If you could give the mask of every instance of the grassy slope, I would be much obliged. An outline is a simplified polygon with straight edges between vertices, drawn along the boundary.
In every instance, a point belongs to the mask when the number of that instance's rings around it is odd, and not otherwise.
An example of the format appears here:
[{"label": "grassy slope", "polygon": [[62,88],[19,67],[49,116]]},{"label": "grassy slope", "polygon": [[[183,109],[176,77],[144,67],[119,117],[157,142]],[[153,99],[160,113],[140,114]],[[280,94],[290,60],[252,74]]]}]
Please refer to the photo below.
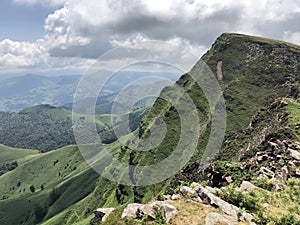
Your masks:
[{"label": "grassy slope", "polygon": [[27,156],[31,156],[36,154],[39,152],[35,150],[19,149],[13,148],[0,144],[0,165],[14,161],[18,161],[23,158]]},{"label": "grassy slope", "polygon": [[[47,216],[51,217],[88,195],[93,189],[98,176],[83,160],[76,146],[69,146],[52,152],[34,155],[29,159],[24,161],[14,170],[0,177],[0,194],[2,201],[0,201],[0,223],[9,225],[22,223],[27,224],[33,224],[37,223],[34,213],[37,207],[41,206],[44,210],[48,208],[50,200],[50,195],[54,188],[57,188],[60,196],[57,201],[53,202],[48,210]],[[32,184],[36,189],[34,193],[29,190]],[[40,186],[43,185],[44,189],[42,191]],[[54,164],[58,159],[58,163]]]},{"label": "grassy slope", "polygon": [[[223,62],[223,74],[224,78],[220,83],[223,90],[226,101],[227,115],[227,125],[226,138],[246,128],[249,124],[254,114],[266,106],[272,103],[277,97],[284,97],[290,94],[290,89],[295,88],[299,88],[299,77],[295,71],[294,67],[298,62],[295,58],[300,60],[299,47],[291,47],[290,45],[277,41],[236,34],[223,34],[206,54],[202,58],[212,70],[215,74],[217,61],[221,59]],[[142,165],[153,163],[156,159],[160,160],[168,156],[173,150],[179,140],[180,126],[178,116],[171,106],[160,98],[154,105],[154,106],[143,119],[139,128],[139,133],[142,138],[148,136],[149,132],[149,126],[155,118],[159,117],[164,120],[169,128],[165,139],[157,148],[148,153],[137,153],[130,151],[125,152],[121,150],[118,156],[128,161],[130,152],[136,154],[133,161],[137,164]],[[202,92],[194,83],[188,74],[180,78],[177,84],[183,86],[197,107],[201,124],[199,129],[210,131],[205,127],[209,127],[208,107]],[[201,141],[192,161],[199,161],[202,152],[204,148],[208,133],[202,131]],[[239,149],[232,148],[227,151],[222,153],[223,159],[235,159],[239,154]],[[289,63],[281,60],[284,53],[295,60]],[[186,174],[188,177],[190,172],[195,174],[195,169],[187,170]],[[253,46],[259,45],[260,50],[252,51]],[[197,69],[196,67],[188,73],[196,73]],[[162,95],[167,94],[170,89],[165,89]],[[293,79],[294,83],[287,85],[288,81]]]},{"label": "grassy slope", "polygon": [[[20,159],[19,167],[12,171],[7,173],[0,177],[0,224],[14,225],[19,224],[36,224],[49,219],[46,224],[73,224],[80,221],[84,218],[93,216],[93,210],[101,205],[112,206],[116,206],[123,202],[129,202],[133,201],[132,197],[127,197],[121,200],[116,198],[116,191],[119,187],[117,183],[107,181],[106,179],[102,178],[85,162],[76,146],[68,146],[63,148],[49,152],[37,154]],[[93,162],[99,166],[103,165],[103,169],[110,161],[101,152],[101,147],[96,147],[97,153]],[[105,146],[113,151],[119,143]],[[30,187],[32,184],[35,188],[35,192],[31,192]]]}]

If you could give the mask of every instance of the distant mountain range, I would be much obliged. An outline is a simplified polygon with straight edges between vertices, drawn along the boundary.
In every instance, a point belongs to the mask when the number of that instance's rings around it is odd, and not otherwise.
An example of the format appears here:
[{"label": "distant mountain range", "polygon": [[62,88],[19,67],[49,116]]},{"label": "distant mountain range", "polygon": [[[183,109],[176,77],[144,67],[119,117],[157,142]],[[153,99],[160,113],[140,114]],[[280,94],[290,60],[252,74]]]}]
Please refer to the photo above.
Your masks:
[{"label": "distant mountain range", "polygon": [[[41,104],[49,104],[53,106],[61,106],[68,105],[69,109],[71,104],[70,104],[73,100],[73,96],[76,90],[77,85],[81,77],[80,75],[49,76],[44,76],[33,74],[26,74],[26,75],[7,78],[9,76],[1,75],[4,79],[0,79],[0,111],[10,112],[19,111],[25,108],[35,106]],[[176,81],[180,75],[179,73],[161,73],[141,72],[123,71],[116,74],[107,84],[105,88],[106,94],[112,94],[117,93],[127,84],[139,78],[153,76],[160,76],[171,80]]]},{"label": "distant mountain range", "polygon": [[0,111],[18,111],[23,109],[29,107],[40,104],[50,104],[56,106],[62,105],[72,101],[73,94],[80,79],[80,75],[74,76],[66,76],[48,77],[30,74],[28,74],[23,76],[11,78],[6,79],[1,81],[0,86]]}]

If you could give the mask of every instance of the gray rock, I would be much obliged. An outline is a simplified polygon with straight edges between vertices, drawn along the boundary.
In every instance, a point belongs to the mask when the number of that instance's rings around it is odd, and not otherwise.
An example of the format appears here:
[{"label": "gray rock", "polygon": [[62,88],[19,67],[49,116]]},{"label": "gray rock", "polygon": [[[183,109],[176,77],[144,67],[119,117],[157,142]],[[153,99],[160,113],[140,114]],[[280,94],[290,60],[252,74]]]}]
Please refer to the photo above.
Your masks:
[{"label": "gray rock", "polygon": [[180,191],[182,195],[192,197],[190,196],[195,196],[197,194],[195,190],[189,187],[185,186],[184,186],[180,188]]},{"label": "gray rock", "polygon": [[164,217],[166,218],[167,222],[175,216],[178,212],[178,210],[173,206],[166,201],[157,201],[151,204],[140,204],[136,203],[128,204],[126,208],[124,210],[122,214],[121,218],[130,217],[137,218],[141,219],[144,215],[147,215],[153,218],[155,218],[154,208],[157,207],[163,207],[164,209]]},{"label": "gray rock", "polygon": [[269,205],[268,203],[264,203],[263,202],[262,207],[266,208],[270,206]]},{"label": "gray rock", "polygon": [[238,225],[238,223],[237,219],[231,216],[222,215],[217,213],[212,212],[208,214],[205,220],[205,225],[214,225],[222,223],[222,224],[226,223],[228,225]]},{"label": "gray rock", "polygon": [[296,169],[295,173],[297,177],[300,177],[300,169]]},{"label": "gray rock", "polygon": [[262,155],[257,157],[257,162],[261,163],[262,162],[268,159],[268,155],[266,154]]},{"label": "gray rock", "polygon": [[268,142],[271,147],[277,148],[278,146],[278,144],[270,141]]},{"label": "gray rock", "polygon": [[244,191],[248,190],[249,191],[253,190],[260,189],[260,188],[251,183],[247,181],[243,181],[238,190]]},{"label": "gray rock", "polygon": [[[201,199],[206,202],[215,207],[216,207],[220,208],[223,212],[233,218],[237,221],[237,215],[240,210],[239,208],[225,201],[211,193],[205,188],[201,186],[200,186],[196,188],[195,189]],[[253,217],[251,214],[247,213],[243,213],[241,218],[239,219],[247,221],[252,225],[254,225],[256,224],[252,222]]]},{"label": "gray rock", "polygon": [[154,218],[154,214],[153,207],[150,205],[141,204],[135,203],[130,203],[132,204],[128,204],[126,208],[124,210],[121,216],[121,218],[130,217],[135,217],[133,218],[139,217],[142,215],[140,214],[148,215]]},{"label": "gray rock", "polygon": [[251,224],[249,225],[255,225],[255,223],[254,222],[250,222],[254,219],[253,216],[251,214],[244,212],[243,212],[241,217],[240,220],[247,221]]},{"label": "gray rock", "polygon": [[171,195],[163,195],[164,199],[166,200],[170,200],[171,199]]},{"label": "gray rock", "polygon": [[217,191],[221,191],[219,189],[208,186],[204,187],[211,193],[215,193]]},{"label": "gray rock", "polygon": [[178,214],[178,212],[177,208],[170,204],[166,201],[157,201],[155,202],[151,204],[151,205],[153,209],[153,206],[159,207],[163,207],[165,211],[165,217],[167,221],[167,222]]},{"label": "gray rock", "polygon": [[296,151],[298,150],[288,149],[290,156],[294,158],[295,160],[300,161],[300,152]]},{"label": "gray rock", "polygon": [[218,197],[209,192],[206,188],[199,186],[201,187],[197,187],[196,191],[201,199],[206,202],[215,207],[219,208],[225,213],[237,219],[237,213],[239,210],[239,208],[235,206],[230,204]]},{"label": "gray rock", "polygon": [[229,177],[225,177],[226,182],[230,184],[231,182],[232,184],[233,180],[231,176],[227,176]]},{"label": "gray rock", "polygon": [[100,223],[105,221],[107,218],[115,208],[99,208],[95,211],[94,212],[96,218]]},{"label": "gray rock", "polygon": [[275,174],[273,173],[275,172],[273,172],[267,168],[265,167],[261,167],[259,171],[259,174],[264,176],[272,178],[272,176],[273,178]]},{"label": "gray rock", "polygon": [[174,200],[172,201],[180,199],[182,197],[178,194],[174,194],[171,196],[171,200]]}]

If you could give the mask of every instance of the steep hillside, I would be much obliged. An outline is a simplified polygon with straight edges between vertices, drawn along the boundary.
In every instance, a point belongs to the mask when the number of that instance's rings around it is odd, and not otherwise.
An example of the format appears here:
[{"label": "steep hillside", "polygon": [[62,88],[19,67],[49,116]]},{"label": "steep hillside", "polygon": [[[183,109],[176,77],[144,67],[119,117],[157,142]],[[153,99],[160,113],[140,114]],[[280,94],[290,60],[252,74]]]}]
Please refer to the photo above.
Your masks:
[{"label": "steep hillside", "polygon": [[[225,140],[225,144],[232,135],[241,132],[248,127],[253,116],[259,111],[268,106],[278,98],[282,97],[299,98],[299,74],[300,48],[289,44],[277,41],[242,35],[234,34],[223,34],[216,41],[211,48],[202,58],[217,76],[217,68],[218,62],[222,61],[222,77],[218,77],[226,101],[227,121],[227,126]],[[175,148],[179,140],[180,132],[180,122],[178,114],[170,104],[159,98],[151,109],[142,120],[138,132],[139,136],[143,139],[148,137],[151,132],[150,129],[154,121],[160,118],[164,120],[168,129],[165,138],[158,147],[148,152],[142,152],[131,150],[124,146],[121,149],[117,157],[132,161],[134,165],[148,165],[162,160],[168,156]],[[197,168],[204,150],[210,129],[210,118],[208,105],[205,97],[202,91],[196,83],[192,80],[191,76],[197,76],[198,66],[196,65],[189,73],[182,76],[177,83],[185,89],[197,107],[200,124],[201,136],[196,153],[182,175],[189,179],[201,179],[201,174],[197,172]],[[237,145],[230,148],[225,147],[221,149],[220,157],[226,160],[231,160],[238,159],[240,155],[240,150]],[[171,87],[161,93],[162,98],[173,92]],[[111,164],[114,169],[117,164]],[[128,149],[126,152],[122,149]]]},{"label": "steep hillside", "polygon": [[300,78],[299,73],[300,67],[299,62],[300,58],[300,47],[283,42],[249,36],[234,34],[224,34],[217,39],[217,41],[203,58],[213,71],[216,71],[216,62],[222,60],[223,79],[220,83],[223,87],[227,110],[228,122],[227,130],[229,134],[248,126],[252,116],[263,107],[272,103],[276,98],[290,96],[295,98],[299,98],[299,84]]},{"label": "steep hillside", "polygon": [[34,155],[19,162],[19,166],[12,171],[7,173],[0,177],[0,183],[1,189],[0,194],[1,198],[0,205],[0,224],[36,224],[46,216],[52,217],[91,193],[95,186],[98,175],[85,163],[80,154],[77,147],[71,146],[48,153]]}]

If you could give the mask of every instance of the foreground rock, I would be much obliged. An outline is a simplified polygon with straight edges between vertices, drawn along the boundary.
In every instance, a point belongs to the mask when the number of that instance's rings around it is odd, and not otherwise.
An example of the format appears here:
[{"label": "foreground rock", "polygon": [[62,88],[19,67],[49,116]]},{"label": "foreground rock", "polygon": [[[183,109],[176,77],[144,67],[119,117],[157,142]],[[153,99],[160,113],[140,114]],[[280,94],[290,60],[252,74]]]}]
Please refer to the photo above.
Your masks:
[{"label": "foreground rock", "polygon": [[230,204],[218,197],[213,194],[208,190],[205,188],[201,186],[197,186],[199,187],[196,187],[196,191],[201,199],[204,201],[217,208],[219,208],[225,213],[229,215],[235,217],[233,218],[237,219],[237,213],[239,210],[239,208],[235,206]]},{"label": "foreground rock", "polygon": [[104,222],[106,219],[115,208],[101,208],[97,209],[95,212],[94,210],[95,217],[99,223]]},{"label": "foreground rock", "polygon": [[158,209],[162,208],[164,216],[167,222],[175,216],[178,212],[178,211],[175,207],[171,205],[166,201],[157,201],[151,204],[143,204],[133,203],[128,205],[124,210],[122,214],[121,218],[130,217],[141,219],[143,216],[147,215],[154,219],[155,219],[155,208],[159,208]]},{"label": "foreground rock", "polygon": [[180,188],[180,191],[183,196],[193,197],[197,194],[195,190],[192,188],[185,186],[184,186]]},{"label": "foreground rock", "polygon": [[199,185],[195,189],[199,196],[202,200],[217,208],[220,208],[222,211],[223,212],[236,220],[240,219],[241,220],[247,221],[251,224],[249,225],[254,225],[256,224],[252,222],[253,216],[250,214],[245,212],[243,213],[242,214],[240,218],[237,217],[238,213],[240,210],[239,208],[227,202],[216,196],[212,193],[208,189],[203,187]]},{"label": "foreground rock", "polygon": [[208,214],[205,220],[205,225],[214,225],[221,224],[234,225],[238,225],[238,223],[237,219],[231,216],[222,215],[217,213],[212,212]]},{"label": "foreground rock", "polygon": [[236,188],[236,191],[249,191],[256,190],[260,189],[260,188],[251,183],[247,181],[243,181],[239,188]]}]

